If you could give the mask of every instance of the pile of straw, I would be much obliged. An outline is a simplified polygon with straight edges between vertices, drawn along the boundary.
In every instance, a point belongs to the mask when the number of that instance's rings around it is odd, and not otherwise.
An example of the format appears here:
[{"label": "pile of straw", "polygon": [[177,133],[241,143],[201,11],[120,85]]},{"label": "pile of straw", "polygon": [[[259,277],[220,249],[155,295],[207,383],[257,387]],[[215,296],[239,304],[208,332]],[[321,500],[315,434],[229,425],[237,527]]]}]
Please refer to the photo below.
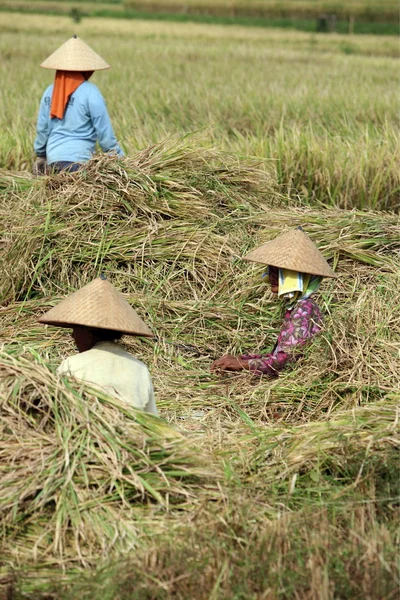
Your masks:
[{"label": "pile of straw", "polygon": [[342,499],[351,492],[353,502],[357,488],[362,500],[371,495],[365,493],[366,489],[386,501],[396,502],[400,492],[398,473],[396,466],[400,443],[398,432],[400,409],[398,395],[392,394],[384,401],[336,413],[331,421],[314,422],[290,428],[272,428],[253,437],[256,447],[249,462],[252,470],[258,472],[255,481],[259,481],[259,474],[264,473],[264,482],[272,485],[277,482],[292,495],[297,484],[308,490],[308,494],[317,491],[320,498],[332,492],[331,488],[336,486],[337,497]]},{"label": "pile of straw", "polygon": [[[190,553],[190,536],[182,533],[182,515],[188,515],[183,525],[216,539],[223,523],[224,537],[241,528],[232,545],[252,537],[251,524],[276,519],[284,512],[301,511],[290,518],[300,528],[303,502],[310,508],[333,505],[339,497],[383,503],[393,492],[392,478],[397,444],[396,411],[400,388],[398,296],[400,236],[399,217],[395,213],[350,211],[301,204],[285,197],[271,182],[262,164],[243,162],[214,151],[195,149],[188,140],[172,141],[117,162],[100,157],[76,174],[37,178],[0,172],[0,269],[0,321],[3,349],[1,359],[2,490],[0,496],[3,553],[12,567],[30,562],[92,565],[100,555],[115,556],[142,541],[142,557],[155,543],[151,535],[174,531],[164,545],[172,545],[177,557]],[[37,325],[37,317],[69,293],[105,272],[155,332],[156,340],[126,339],[128,350],[149,364],[160,412],[170,425],[140,414],[86,388],[57,380],[53,373],[62,358],[76,351],[65,331]],[[239,260],[248,250],[295,225],[302,225],[337,270],[338,281],[324,281],[317,299],[325,316],[324,330],[301,359],[273,381],[244,374],[220,376],[209,373],[210,360],[226,352],[267,351],[273,346],[282,316],[280,307],[261,277],[262,269]],[[181,428],[191,432],[189,441],[176,431]],[[335,530],[335,518],[331,514],[328,529]],[[177,565],[174,576],[186,578]],[[199,555],[212,562],[203,548]]]},{"label": "pile of straw", "polygon": [[34,357],[18,358],[4,352],[0,356],[0,421],[1,425],[0,474],[2,483],[0,495],[0,521],[4,537],[3,552],[18,563],[44,555],[56,557],[61,561],[74,560],[90,563],[111,551],[125,551],[139,544],[138,526],[157,528],[157,515],[170,510],[184,511],[186,503],[195,503],[208,491],[215,491],[217,475],[203,452],[193,448],[183,436],[160,419],[137,411],[117,400],[87,389],[60,382],[46,366],[35,364]]}]

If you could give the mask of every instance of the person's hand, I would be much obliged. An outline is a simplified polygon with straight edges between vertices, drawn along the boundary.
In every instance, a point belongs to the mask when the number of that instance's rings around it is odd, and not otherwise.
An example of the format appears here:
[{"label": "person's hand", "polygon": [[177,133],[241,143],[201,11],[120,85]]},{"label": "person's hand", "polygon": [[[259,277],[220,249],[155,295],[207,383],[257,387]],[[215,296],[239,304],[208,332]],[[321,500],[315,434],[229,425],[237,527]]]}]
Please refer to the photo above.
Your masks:
[{"label": "person's hand", "polygon": [[232,355],[224,355],[223,357],[214,361],[210,367],[211,371],[240,371],[248,368],[248,361],[239,358]]},{"label": "person's hand", "polygon": [[38,176],[47,174],[46,173],[47,162],[45,157],[37,157],[33,165],[32,170],[33,175]]}]

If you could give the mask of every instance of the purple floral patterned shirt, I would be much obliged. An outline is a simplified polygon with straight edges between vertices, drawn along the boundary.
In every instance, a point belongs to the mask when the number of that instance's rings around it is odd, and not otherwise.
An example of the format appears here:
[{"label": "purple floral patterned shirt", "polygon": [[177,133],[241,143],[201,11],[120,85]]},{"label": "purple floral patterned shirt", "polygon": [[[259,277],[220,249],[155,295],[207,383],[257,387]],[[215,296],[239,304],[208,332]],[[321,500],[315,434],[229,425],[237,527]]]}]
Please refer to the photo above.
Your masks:
[{"label": "purple floral patterned shirt", "polygon": [[307,343],[310,339],[321,331],[322,325],[322,316],[319,307],[311,297],[297,302],[293,308],[287,309],[282,327],[278,337],[277,343],[272,353],[264,355],[253,354],[243,355],[239,358],[249,361],[249,366],[251,370],[259,374],[267,374],[273,376],[277,376],[279,371],[285,366],[287,362],[295,358],[295,350]]}]

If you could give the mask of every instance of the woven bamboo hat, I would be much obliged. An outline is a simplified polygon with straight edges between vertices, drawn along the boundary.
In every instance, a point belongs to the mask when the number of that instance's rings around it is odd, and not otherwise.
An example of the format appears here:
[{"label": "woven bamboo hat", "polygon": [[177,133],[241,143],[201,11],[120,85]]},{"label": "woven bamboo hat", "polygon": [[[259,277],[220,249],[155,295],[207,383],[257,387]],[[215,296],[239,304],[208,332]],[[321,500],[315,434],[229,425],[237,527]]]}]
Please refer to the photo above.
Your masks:
[{"label": "woven bamboo hat", "polygon": [[304,273],[326,277],[337,277],[323,256],[311,240],[300,227],[284,233],[273,240],[266,243],[247,254],[244,258],[246,260]]},{"label": "woven bamboo hat", "polygon": [[60,327],[70,328],[74,326],[83,326],[117,331],[129,335],[153,337],[153,333],[124,298],[105,277],[101,276],[68,297],[39,318],[39,322]]},{"label": "woven bamboo hat", "polygon": [[75,35],[64,43],[43,62],[40,66],[44,68],[68,71],[92,71],[108,69],[110,66],[84,42]]}]

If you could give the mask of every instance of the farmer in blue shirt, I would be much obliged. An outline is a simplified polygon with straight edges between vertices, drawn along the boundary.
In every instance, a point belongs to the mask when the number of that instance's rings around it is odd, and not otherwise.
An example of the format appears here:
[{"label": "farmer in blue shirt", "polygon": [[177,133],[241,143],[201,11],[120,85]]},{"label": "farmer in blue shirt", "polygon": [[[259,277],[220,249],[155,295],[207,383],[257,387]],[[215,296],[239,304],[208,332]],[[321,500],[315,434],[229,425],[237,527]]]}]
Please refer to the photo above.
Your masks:
[{"label": "farmer in blue shirt", "polygon": [[75,36],[66,42],[41,64],[43,68],[56,69],[55,82],[46,89],[41,100],[37,126],[37,134],[34,145],[37,158],[33,168],[34,175],[45,174],[48,165],[50,171],[57,172],[64,170],[76,171],[93,156],[97,141],[103,151],[114,153],[120,156],[124,155],[115,137],[104,100],[98,88],[88,80],[95,70],[108,69],[109,65],[86,44]]}]

